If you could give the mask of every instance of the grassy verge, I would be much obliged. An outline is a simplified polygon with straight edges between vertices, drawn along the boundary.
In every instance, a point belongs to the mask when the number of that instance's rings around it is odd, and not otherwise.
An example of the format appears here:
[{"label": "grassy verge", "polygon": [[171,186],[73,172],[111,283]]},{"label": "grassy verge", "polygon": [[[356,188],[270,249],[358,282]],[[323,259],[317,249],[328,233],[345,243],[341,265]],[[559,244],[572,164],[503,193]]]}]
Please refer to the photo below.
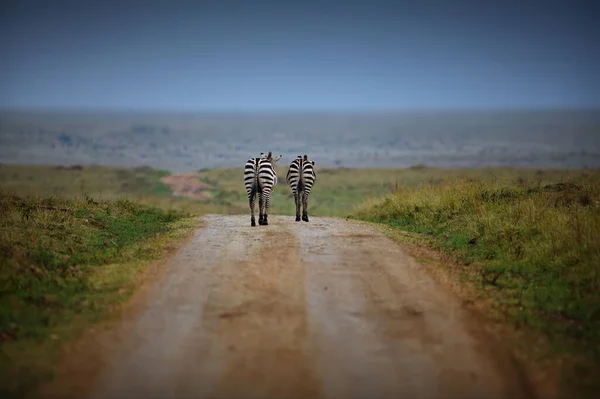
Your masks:
[{"label": "grassy verge", "polygon": [[[417,187],[425,183],[433,185],[443,184],[447,179],[472,179],[492,184],[494,182],[518,185],[520,181],[529,181],[544,184],[568,179],[575,180],[595,178],[600,179],[599,171],[561,170],[539,170],[531,168],[498,168],[460,169],[442,169],[419,166],[403,169],[364,169],[338,168],[321,168],[317,166],[317,181],[311,193],[309,204],[309,215],[345,217],[353,212],[356,206],[370,198],[391,193],[400,187]],[[215,204],[223,204],[222,212],[243,214],[249,212],[246,193],[242,180],[243,172],[241,167],[206,170],[201,171],[203,182],[214,186],[210,193]],[[296,211],[290,188],[285,181],[288,166],[285,164],[277,168],[279,183],[273,192],[270,214],[293,215]]]},{"label": "grassy verge", "polygon": [[[172,195],[171,189],[159,180],[170,172],[147,167],[129,168],[98,166],[37,166],[0,164],[0,191],[18,195],[54,196],[60,198],[74,198],[87,194],[96,199],[112,200],[125,198],[152,206],[200,214],[212,213],[227,214],[249,214],[246,190],[243,183],[243,166],[232,168],[206,169],[200,171],[200,180],[210,185],[211,189],[203,192],[208,198],[201,201]],[[544,183],[595,177],[600,176],[600,172],[591,170],[539,170],[531,168],[438,169],[419,165],[403,169],[381,169],[323,168],[317,166],[317,182],[311,194],[309,205],[309,215],[344,217],[353,212],[355,206],[372,197],[392,193],[399,187],[416,187],[424,183],[435,185],[441,184],[448,179],[472,179],[488,183],[497,182],[516,185],[520,180]],[[270,213],[274,215],[294,215],[295,209],[291,191],[284,180],[288,167],[285,161],[277,170],[280,182],[273,192]]]},{"label": "grassy verge", "polygon": [[484,293],[489,311],[515,327],[536,331],[552,345],[552,354],[574,355],[573,359],[563,363],[563,390],[576,389],[584,394],[590,394],[600,387],[600,247],[600,184],[594,176],[583,175],[577,183],[537,184],[520,184],[516,185],[460,180],[402,190],[381,199],[368,201],[356,211],[355,217],[364,220],[385,223],[395,228],[424,235],[430,245],[455,255],[464,266],[460,274]]},{"label": "grassy verge", "polygon": [[173,196],[169,187],[160,181],[161,177],[169,175],[171,172],[147,167],[128,168],[105,166],[50,166],[12,165],[0,164],[0,191],[21,196],[32,196],[53,197],[65,199],[71,199],[82,197],[86,194],[95,199],[108,200],[115,200],[123,198],[168,210],[174,210],[198,214],[214,212],[214,207],[198,201],[186,198]]},{"label": "grassy verge", "polygon": [[191,231],[195,221],[185,213],[151,207],[124,199],[113,201],[96,201],[88,197],[76,200],[0,195],[0,391],[6,396],[20,397],[35,389],[38,384],[51,377],[61,342],[75,337],[87,323],[99,320],[113,307],[129,297],[134,287],[133,281],[148,261],[158,258],[171,243]]}]

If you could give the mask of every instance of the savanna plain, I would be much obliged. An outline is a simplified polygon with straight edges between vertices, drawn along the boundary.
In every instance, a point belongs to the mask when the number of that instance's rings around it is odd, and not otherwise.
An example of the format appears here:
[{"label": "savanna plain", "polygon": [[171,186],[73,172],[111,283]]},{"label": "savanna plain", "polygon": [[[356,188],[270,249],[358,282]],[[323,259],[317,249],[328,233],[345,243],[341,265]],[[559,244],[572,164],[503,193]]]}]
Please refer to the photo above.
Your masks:
[{"label": "savanna plain", "polygon": [[[394,331],[403,325],[356,281],[362,279],[380,290],[381,300],[394,300],[401,289],[384,284],[369,274],[378,267],[393,277],[406,266],[386,261],[385,251],[408,257],[448,295],[487,332],[487,345],[503,348],[533,397],[594,397],[600,387],[600,113],[591,111],[467,113],[301,114],[197,114],[57,113],[5,111],[0,120],[0,391],[11,397],[52,396],[61,385],[77,360],[77,342],[85,342],[92,330],[132,317],[131,303],[144,303],[139,294],[149,285],[170,285],[165,264],[193,244],[206,265],[222,256],[221,240],[238,244],[239,258],[223,260],[250,285],[257,274],[273,274],[252,288],[237,286],[238,296],[247,288],[246,307],[237,304],[233,294],[218,293],[202,305],[209,326],[211,306],[221,309],[216,321],[236,324],[226,328],[218,324],[224,340],[212,345],[238,346],[238,353],[269,351],[287,338],[288,349],[310,341],[306,319],[298,317],[295,278],[272,261],[252,262],[250,254],[272,254],[307,274],[306,281],[321,281],[312,275],[310,262],[333,268],[360,268],[327,282],[328,291],[342,292],[341,281],[348,279],[347,307],[362,297],[372,305],[354,311],[375,327],[382,316],[394,321],[384,327]],[[272,225],[249,230],[249,210],[242,178],[244,161],[268,150],[284,156],[277,168],[279,180],[271,202]],[[305,153],[316,162],[317,182],[309,201],[310,230],[293,231],[295,207],[284,176],[290,161]],[[321,375],[325,382],[317,383],[309,361],[296,396],[324,396],[336,392],[335,376]],[[195,290],[232,282],[226,272],[202,270]],[[295,330],[252,324],[246,317],[266,317],[274,313]],[[326,246],[345,234],[351,244],[345,254]],[[270,344],[244,345],[240,333],[245,330],[253,338],[270,337]],[[271,293],[271,302],[255,296],[269,284],[291,294]],[[257,395],[295,396],[276,385]],[[243,382],[250,372],[231,367],[231,377]],[[280,356],[272,360],[281,366],[300,358]],[[271,368],[281,381],[296,381],[280,370]],[[316,295],[315,307],[327,310],[325,299]],[[254,248],[253,234],[270,249]],[[299,258],[290,258],[286,248],[296,248]],[[401,342],[403,336],[393,335],[386,343]],[[369,346],[369,340],[356,339],[356,346]],[[207,351],[206,359],[227,358]],[[223,390],[222,395],[233,397],[243,393]],[[359,266],[343,256],[364,260]],[[353,239],[343,229],[357,230]],[[413,316],[427,311],[412,309]],[[268,356],[262,365],[269,371]]]}]

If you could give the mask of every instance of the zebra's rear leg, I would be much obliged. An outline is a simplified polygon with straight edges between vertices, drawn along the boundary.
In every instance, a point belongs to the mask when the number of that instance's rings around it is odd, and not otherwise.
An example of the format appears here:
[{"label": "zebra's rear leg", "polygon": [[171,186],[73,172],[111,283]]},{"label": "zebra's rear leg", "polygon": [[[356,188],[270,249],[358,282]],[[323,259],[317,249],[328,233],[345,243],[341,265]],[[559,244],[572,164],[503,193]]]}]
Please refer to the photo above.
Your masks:
[{"label": "zebra's rear leg", "polygon": [[255,194],[251,192],[251,196],[249,200],[249,205],[251,212],[251,226],[256,226],[255,215],[254,211],[255,201]]},{"label": "zebra's rear leg", "polygon": [[296,216],[295,221],[298,222],[301,220],[300,215],[300,209],[301,205],[300,196],[297,192],[296,194],[295,192],[294,197],[296,208]]},{"label": "zebra's rear leg", "polygon": [[260,192],[258,193],[259,201],[259,222],[258,220],[259,225],[263,225],[264,223],[264,213],[263,215],[264,209],[264,201],[263,197],[262,192]]},{"label": "zebra's rear leg", "polygon": [[265,198],[264,198],[263,202],[264,206],[263,219],[263,225],[268,225],[268,211],[270,204],[270,195],[271,195],[270,191],[266,190],[264,193]]},{"label": "zebra's rear leg", "polygon": [[302,200],[303,205],[302,220],[306,222],[309,222],[308,214],[307,209],[308,211],[308,194],[306,193],[304,193]]}]

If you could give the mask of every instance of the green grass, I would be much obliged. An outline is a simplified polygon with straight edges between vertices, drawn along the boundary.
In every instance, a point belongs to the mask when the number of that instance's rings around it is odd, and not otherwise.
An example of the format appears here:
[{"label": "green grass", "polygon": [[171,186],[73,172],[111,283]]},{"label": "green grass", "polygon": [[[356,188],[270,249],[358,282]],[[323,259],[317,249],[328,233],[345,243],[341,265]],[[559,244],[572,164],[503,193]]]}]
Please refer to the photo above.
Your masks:
[{"label": "green grass", "polygon": [[[117,167],[89,166],[76,170],[62,167],[11,165],[0,165],[0,191],[17,195],[55,196],[61,198],[75,198],[87,194],[93,198],[110,200],[124,198],[164,209],[173,209],[198,214],[214,213],[223,214],[249,214],[247,198],[243,181],[243,167],[200,170],[201,180],[213,186],[212,190],[205,193],[211,198],[201,201],[173,196],[169,188],[159,180],[170,172],[144,167],[130,169]],[[438,169],[417,165],[407,169],[377,169],[317,168],[317,181],[309,200],[309,215],[345,217],[353,212],[356,206],[370,198],[388,194],[402,187],[415,187],[422,184],[439,184],[449,179],[473,179],[484,182],[498,182],[516,185],[520,180],[545,183],[581,178],[582,174],[594,172],[574,170],[540,170],[528,168]],[[291,192],[285,181],[287,166],[284,162],[277,170],[280,182],[273,192],[270,214],[295,215],[295,208]]]},{"label": "green grass", "polygon": [[96,201],[89,197],[73,200],[60,199],[53,197],[20,197],[9,195],[0,195],[0,392],[13,396],[22,396],[50,377],[59,344],[64,340],[74,337],[84,323],[97,321],[104,316],[111,307],[127,298],[133,290],[132,282],[146,263],[159,257],[168,243],[186,234],[195,223],[187,214],[172,210],[168,211],[123,199],[114,201]]},{"label": "green grass", "polygon": [[[471,169],[454,169],[448,170],[418,166],[402,169],[361,169],[339,168],[316,168],[317,181],[309,199],[309,215],[318,216],[333,216],[344,217],[354,212],[355,207],[370,198],[392,193],[398,188],[419,186],[425,183],[434,185],[442,183],[449,179],[472,179],[488,183],[498,182],[509,184],[517,184],[521,181],[546,183],[566,180],[581,179],[588,172],[577,170],[539,170],[531,168],[493,168]],[[249,214],[246,192],[243,183],[243,169],[239,168],[202,170],[202,181],[213,186],[211,202],[224,206],[223,213]],[[295,207],[290,189],[284,181],[288,165],[277,167],[279,183],[273,192],[270,214],[295,215]]]},{"label": "green grass", "polygon": [[[338,168],[322,168],[316,170],[317,180],[309,200],[309,215],[318,216],[346,216],[353,210],[356,205],[375,194],[389,193],[394,187],[396,181],[405,179],[409,180],[413,178],[417,181],[422,181],[422,176],[407,170],[369,170]],[[213,186],[212,199],[231,206],[230,212],[240,214],[249,213],[247,196],[243,182],[243,169],[238,168],[203,170],[201,181]],[[270,214],[289,215],[295,215],[295,207],[290,188],[285,181],[287,166],[277,168],[279,183],[273,191],[271,203]]]},{"label": "green grass", "polygon": [[170,174],[170,172],[147,167],[129,168],[102,166],[88,166],[80,168],[57,166],[37,166],[0,164],[0,191],[5,193],[22,196],[36,196],[47,197],[52,196],[57,198],[70,199],[78,198],[87,195],[98,200],[115,200],[123,198],[168,210],[176,210],[196,214],[219,212],[220,208],[207,203],[202,203],[191,199],[173,196],[168,186],[161,182],[160,178]]},{"label": "green grass", "polygon": [[384,223],[405,231],[420,233],[434,239],[429,241],[433,246],[455,255],[465,266],[463,275],[468,275],[471,282],[485,289],[489,304],[514,326],[535,330],[551,342],[556,353],[573,353],[586,359],[579,366],[577,383],[572,373],[566,373],[569,384],[580,384],[582,389],[598,389],[600,373],[597,366],[600,362],[600,173],[596,171],[572,171],[569,179],[562,183],[550,184],[542,172],[538,181],[520,178],[515,181],[486,181],[475,179],[450,179],[440,184],[425,184],[417,187],[401,189],[382,198],[368,201],[355,211],[355,217],[364,220]]}]

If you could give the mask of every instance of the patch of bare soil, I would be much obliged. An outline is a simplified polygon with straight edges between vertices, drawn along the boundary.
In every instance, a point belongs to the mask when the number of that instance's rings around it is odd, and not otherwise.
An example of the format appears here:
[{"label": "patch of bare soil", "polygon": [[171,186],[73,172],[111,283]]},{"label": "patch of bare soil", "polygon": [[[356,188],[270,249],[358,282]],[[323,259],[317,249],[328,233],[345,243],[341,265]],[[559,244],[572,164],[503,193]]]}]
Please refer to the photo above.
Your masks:
[{"label": "patch of bare soil", "polygon": [[[502,343],[482,335],[482,324],[470,316],[459,301],[442,286],[398,245],[369,225],[332,218],[312,218],[310,223],[295,223],[292,217],[271,216],[269,226],[250,227],[247,215],[235,216],[210,215],[203,218],[204,227],[168,261],[157,283],[148,290],[136,313],[128,313],[108,331],[94,335],[93,357],[84,352],[77,354],[81,362],[101,362],[97,374],[84,391],[92,398],[299,398],[518,398],[530,396],[527,381],[503,349]],[[78,381],[77,370],[56,384],[62,389],[52,391],[55,397],[82,397],[68,387]]]},{"label": "patch of bare soil", "polygon": [[196,172],[191,172],[187,173],[181,173],[162,177],[160,180],[171,188],[173,195],[186,197],[198,200],[204,200],[208,198],[203,192],[212,188],[210,185],[200,182],[201,174]]}]

